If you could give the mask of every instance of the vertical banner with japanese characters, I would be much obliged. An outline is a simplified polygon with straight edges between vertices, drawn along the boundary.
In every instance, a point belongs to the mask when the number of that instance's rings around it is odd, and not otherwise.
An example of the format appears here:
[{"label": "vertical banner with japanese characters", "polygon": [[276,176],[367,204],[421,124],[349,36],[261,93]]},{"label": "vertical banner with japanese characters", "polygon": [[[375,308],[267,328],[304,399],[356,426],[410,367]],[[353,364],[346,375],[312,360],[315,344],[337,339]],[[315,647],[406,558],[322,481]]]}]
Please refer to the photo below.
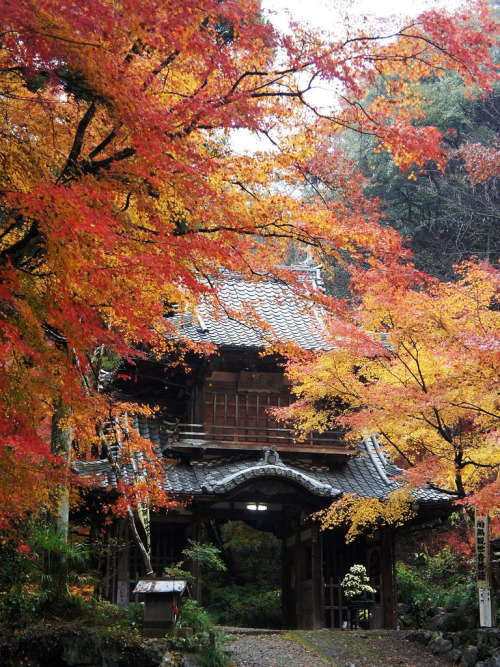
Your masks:
[{"label": "vertical banner with japanese characters", "polygon": [[145,532],[146,540],[146,550],[150,558],[151,556],[151,537],[150,520],[150,516],[149,505],[146,498],[146,501],[137,501],[138,511],[138,515]]},{"label": "vertical banner with japanese characters", "polygon": [[489,517],[486,515],[481,515],[475,514],[475,540],[477,572],[477,580],[479,604],[480,627],[494,627],[495,621],[491,584],[489,530]]}]

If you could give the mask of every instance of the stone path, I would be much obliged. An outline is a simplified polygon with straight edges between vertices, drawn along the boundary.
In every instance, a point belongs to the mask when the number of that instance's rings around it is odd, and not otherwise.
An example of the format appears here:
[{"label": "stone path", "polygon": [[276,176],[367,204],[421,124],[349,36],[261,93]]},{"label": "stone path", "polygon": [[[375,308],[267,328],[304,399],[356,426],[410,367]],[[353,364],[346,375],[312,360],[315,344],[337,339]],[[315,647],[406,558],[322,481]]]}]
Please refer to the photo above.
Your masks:
[{"label": "stone path", "polygon": [[297,631],[287,633],[257,632],[257,634],[239,634],[243,631],[234,629],[237,633],[227,646],[237,667],[324,667],[329,664],[338,667],[433,667],[450,667],[450,663],[442,657],[433,656],[420,645],[405,639],[407,632],[389,631],[341,631],[337,630]]},{"label": "stone path", "polygon": [[328,660],[322,658],[315,650],[289,638],[287,634],[275,633],[268,633],[264,634],[239,634],[224,648],[229,651],[237,667],[308,667],[325,666],[332,663]]}]

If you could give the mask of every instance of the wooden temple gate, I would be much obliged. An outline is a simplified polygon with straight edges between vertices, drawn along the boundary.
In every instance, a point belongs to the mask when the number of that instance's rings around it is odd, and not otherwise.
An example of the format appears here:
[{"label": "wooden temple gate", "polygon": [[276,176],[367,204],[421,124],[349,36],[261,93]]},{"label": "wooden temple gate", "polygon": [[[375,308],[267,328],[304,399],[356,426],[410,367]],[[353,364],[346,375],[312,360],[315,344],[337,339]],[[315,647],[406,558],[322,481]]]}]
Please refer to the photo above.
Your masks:
[{"label": "wooden temple gate", "polygon": [[[297,301],[296,295],[286,293],[286,286],[271,281],[252,284],[234,277],[220,283],[219,297],[233,315],[213,317],[201,304],[199,317],[176,315],[179,335],[201,344],[205,342],[218,346],[218,355],[191,357],[189,373],[182,365],[172,366],[166,376],[164,363],[139,359],[130,372],[130,380],[116,378],[116,386],[129,401],[145,402],[161,407],[157,418],[134,417],[134,426],[157,445],[158,453],[177,462],[165,470],[165,488],[176,497],[190,500],[185,509],[152,518],[153,565],[158,573],[172,560],[179,560],[187,537],[198,537],[205,521],[241,519],[255,526],[256,516],[283,541],[283,627],[297,628],[341,627],[352,620],[352,613],[340,589],[340,581],[353,564],[364,564],[377,591],[371,611],[371,625],[386,628],[395,627],[395,608],[392,535],[386,530],[372,538],[362,537],[347,545],[342,530],[321,532],[309,516],[347,493],[382,498],[398,485],[393,479],[400,471],[386,460],[375,438],[367,438],[356,452],[346,446],[340,431],[298,437],[276,419],[272,409],[290,404],[292,390],[282,370],[283,358],[261,353],[268,334],[237,320],[233,314],[249,301],[281,340],[288,340],[308,350],[319,350],[324,343],[317,330],[318,318]],[[126,550],[120,556],[117,575],[107,588],[119,602],[126,603],[139,568]],[[313,287],[320,274],[315,266],[309,270]],[[266,506],[266,512],[252,512],[249,507],[258,503]],[[113,471],[107,471],[108,484],[113,485]],[[92,472],[89,464],[84,475]]]},{"label": "wooden temple gate", "polygon": [[[277,520],[282,543],[282,627],[288,629],[309,629],[350,627],[353,616],[349,603],[341,591],[340,582],[351,565],[357,563],[365,564],[366,556],[377,554],[376,560],[381,560],[381,546],[379,536],[369,541],[362,537],[347,548],[340,530],[338,534],[321,533],[316,525],[297,527],[293,534],[283,535],[283,521]],[[187,523],[178,521],[166,523],[162,522],[153,522],[152,562],[156,572],[161,572],[164,567],[181,560],[181,552],[187,537],[200,536],[203,523],[198,516]],[[370,571],[370,561],[367,568],[370,579],[377,591],[370,609],[370,628],[393,628],[395,623],[393,592],[392,567],[388,569],[389,579],[385,580],[380,570]],[[120,553],[116,575],[110,583],[109,595],[122,606],[135,599],[131,592],[142,574],[141,565],[133,548],[124,548]],[[256,526],[253,517],[248,517],[248,511],[228,508],[216,508],[206,516],[226,517],[231,519],[247,520],[249,525]],[[201,586],[195,586],[193,593],[198,602],[203,603],[203,592]],[[266,531],[272,527],[275,513],[270,509],[270,515],[266,520],[264,527]],[[392,552],[383,557],[392,566]],[[126,537],[126,527],[121,538]]]}]

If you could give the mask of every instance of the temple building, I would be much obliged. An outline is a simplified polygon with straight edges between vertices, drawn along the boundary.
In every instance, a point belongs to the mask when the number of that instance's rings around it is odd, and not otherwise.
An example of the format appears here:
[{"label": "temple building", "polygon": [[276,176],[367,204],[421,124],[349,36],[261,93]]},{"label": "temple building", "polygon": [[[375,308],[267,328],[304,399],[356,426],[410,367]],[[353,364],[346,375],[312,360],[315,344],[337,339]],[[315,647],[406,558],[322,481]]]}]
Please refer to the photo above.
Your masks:
[{"label": "temple building", "polygon": [[[204,527],[215,521],[242,520],[256,528],[273,532],[282,542],[282,624],[284,628],[337,628],[351,622],[352,612],[339,584],[352,564],[364,564],[375,592],[370,610],[370,627],[391,628],[396,625],[393,536],[388,527],[346,544],[344,530],[337,528],[322,532],[310,515],[347,493],[382,498],[398,486],[400,469],[387,460],[375,436],[366,437],[355,452],[344,443],[341,430],[296,438],[291,430],[275,420],[270,408],[288,405],[294,398],[279,355],[264,353],[271,336],[309,350],[321,350],[325,344],[321,334],[321,316],[315,308],[302,302],[288,286],[270,279],[252,283],[231,275],[218,284],[219,314],[202,304],[195,314],[175,314],[179,337],[216,346],[217,353],[192,357],[189,371],[178,367],[165,374],[165,365],[152,359],[137,362],[133,378],[119,387],[128,400],[153,403],[160,408],[156,418],[134,417],[134,427],[155,443],[158,454],[174,461],[165,471],[164,486],[173,496],[186,502],[184,507],[151,517],[152,567],[159,574],[165,566],[177,561],[188,537],[200,540]],[[126,602],[142,572],[138,555],[129,547],[120,553],[116,574],[109,587],[110,597],[122,604]],[[80,474],[101,476],[103,486],[116,487],[116,478],[107,460],[77,465]],[[450,500],[423,486],[414,497],[421,514]],[[301,276],[313,290],[322,288],[319,267],[300,267]],[[121,527],[120,538],[127,542],[126,524]],[[200,601],[204,595],[199,585],[194,593]],[[237,317],[244,311],[252,317]]]}]

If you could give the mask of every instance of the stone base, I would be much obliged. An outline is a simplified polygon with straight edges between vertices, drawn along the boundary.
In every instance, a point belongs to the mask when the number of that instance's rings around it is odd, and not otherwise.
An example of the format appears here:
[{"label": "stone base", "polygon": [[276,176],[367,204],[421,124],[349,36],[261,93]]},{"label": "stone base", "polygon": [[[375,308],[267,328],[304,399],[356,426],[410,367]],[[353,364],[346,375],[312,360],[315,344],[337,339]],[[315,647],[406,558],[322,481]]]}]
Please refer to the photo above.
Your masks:
[{"label": "stone base", "polygon": [[193,629],[188,627],[173,627],[168,632],[168,637],[175,638],[190,639],[193,635]]}]

